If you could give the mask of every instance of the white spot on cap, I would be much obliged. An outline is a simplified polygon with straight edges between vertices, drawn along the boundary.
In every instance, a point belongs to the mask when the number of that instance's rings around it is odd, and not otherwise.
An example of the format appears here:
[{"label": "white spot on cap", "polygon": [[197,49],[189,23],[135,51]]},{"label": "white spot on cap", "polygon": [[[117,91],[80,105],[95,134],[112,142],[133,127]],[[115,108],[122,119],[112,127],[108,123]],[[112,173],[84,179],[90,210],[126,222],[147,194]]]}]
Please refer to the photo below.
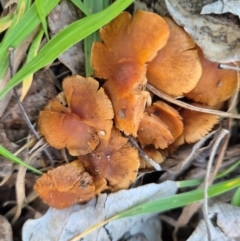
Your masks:
[{"label": "white spot on cap", "polygon": [[102,130],[103,131],[98,132],[101,134],[99,135],[105,136],[106,134],[106,132]]}]

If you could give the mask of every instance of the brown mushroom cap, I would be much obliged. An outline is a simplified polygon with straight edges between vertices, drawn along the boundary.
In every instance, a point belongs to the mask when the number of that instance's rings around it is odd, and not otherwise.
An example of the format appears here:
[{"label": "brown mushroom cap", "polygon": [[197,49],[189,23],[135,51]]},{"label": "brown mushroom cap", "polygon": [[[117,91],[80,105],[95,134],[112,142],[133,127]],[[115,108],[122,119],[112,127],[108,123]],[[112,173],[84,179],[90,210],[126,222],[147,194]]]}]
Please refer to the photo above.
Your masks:
[{"label": "brown mushroom cap", "polygon": [[[183,135],[185,142],[189,143],[193,143],[198,141],[203,137],[209,133],[213,127],[213,126],[219,122],[219,117],[220,116],[211,114],[194,111],[187,109],[183,109],[179,112],[182,117],[184,126]],[[192,105],[204,107],[202,105],[198,104],[194,104]],[[205,105],[204,108],[208,108]]]},{"label": "brown mushroom cap", "polygon": [[[156,52],[163,47],[166,43],[168,39],[169,35],[169,31],[168,27],[163,18],[156,14],[149,12],[139,10],[132,16],[127,12],[122,13],[112,21],[100,30],[100,36],[106,46],[107,46],[108,50],[116,56],[118,60],[125,58],[131,58],[135,59],[137,63],[144,64],[152,60],[156,56]],[[95,54],[93,51],[93,60]],[[93,65],[94,68],[94,62]]]},{"label": "brown mushroom cap", "polygon": [[83,163],[86,169],[95,176],[98,175],[104,178],[108,181],[109,186],[115,191],[121,189],[128,188],[130,184],[134,181],[137,175],[137,171],[139,166],[139,158],[137,150],[132,147],[128,142],[127,138],[122,137],[120,132],[113,128],[109,142],[102,140],[95,150],[90,154],[83,156],[79,156],[79,160]]},{"label": "brown mushroom cap", "polygon": [[[74,162],[61,166],[49,171],[37,180],[34,188],[40,196],[46,203],[52,207],[59,209],[67,208],[76,203],[80,202],[84,202],[88,201],[95,196],[95,185],[92,176],[87,172],[85,170],[82,164],[78,161],[74,161]],[[104,189],[104,185],[101,186],[102,190]],[[105,185],[106,188],[106,182]]]},{"label": "brown mushroom cap", "polygon": [[[149,97],[149,92],[145,91],[140,91],[136,92],[133,92],[125,95],[121,95],[119,94],[113,95],[109,94],[111,99],[112,103],[114,103],[114,108],[115,116],[114,114],[115,125],[118,129],[124,132],[125,134],[130,135],[136,136],[139,124],[140,121],[143,116],[144,108],[145,110],[146,103]],[[112,86],[107,83],[103,86],[107,94],[113,90],[111,87]]]},{"label": "brown mushroom cap", "polygon": [[237,89],[237,71],[224,69],[219,68],[217,63],[212,62],[204,58],[203,54],[200,48],[198,48],[199,53],[199,57],[202,65],[202,74],[200,79],[198,83],[195,88],[188,93],[185,94],[186,97],[195,101],[206,105],[213,106],[230,98]]},{"label": "brown mushroom cap", "polygon": [[99,88],[99,83],[92,78],[85,78],[78,75],[66,78],[63,82],[63,88],[67,101],[69,107],[72,113],[73,113],[80,117],[83,122],[88,125],[95,128],[100,139],[109,140],[111,131],[112,128],[113,110],[111,102],[107,96],[104,92],[103,88]]},{"label": "brown mushroom cap", "polygon": [[144,112],[144,116],[141,120],[139,125],[138,134],[138,139],[142,147],[153,144],[155,148],[159,148],[164,149],[170,144],[174,141],[174,139],[166,124],[153,114],[150,115]]},{"label": "brown mushroom cap", "polygon": [[[146,146],[143,150],[148,156],[150,158],[155,161],[155,162],[159,164],[163,162],[164,162],[165,158],[165,154],[159,150],[156,149],[152,146]],[[153,169],[152,165],[151,165],[147,162],[140,156],[140,165],[139,169],[144,169],[148,168]]]},{"label": "brown mushroom cap", "polygon": [[156,101],[152,106],[146,108],[143,119],[141,119],[138,131],[138,139],[142,146],[153,144],[157,148],[165,149],[169,145],[182,133],[183,129],[183,125],[181,117],[177,111],[166,103],[160,101]]},{"label": "brown mushroom cap", "polygon": [[160,101],[157,101],[153,103],[153,105],[146,108],[146,112],[150,114],[153,114],[162,120],[167,126],[174,138],[175,139],[179,137],[183,131],[183,125],[181,116],[180,116],[178,111],[169,105],[164,102]]},{"label": "brown mushroom cap", "polygon": [[166,45],[158,52],[157,56],[152,60],[148,66],[147,71],[147,81],[151,84],[156,88],[173,97],[180,96],[192,90],[196,85],[201,75],[201,65],[198,56],[197,50],[194,50],[195,44],[189,35],[185,32],[183,28],[177,25],[174,21],[169,18],[164,18],[168,25],[170,29],[170,36]]},{"label": "brown mushroom cap", "polygon": [[141,91],[146,84],[146,64],[154,58],[158,50],[166,44],[169,34],[168,26],[160,16],[152,13],[139,10],[131,17],[130,13],[124,12],[106,26],[100,30],[100,35],[104,43],[94,43],[92,50],[92,66],[94,70],[94,75],[98,77],[107,79],[104,88],[113,104],[116,126],[127,134],[131,134],[136,136],[139,120],[142,117],[146,102],[146,92]]},{"label": "brown mushroom cap", "polygon": [[63,85],[64,91],[69,107],[69,108],[64,106],[57,100],[51,100],[44,110],[40,112],[39,121],[38,119],[40,133],[44,136],[50,145],[58,149],[66,147],[71,155],[75,156],[90,153],[98,144],[100,139],[109,140],[112,124],[113,112],[110,100],[109,100],[101,87],[98,91],[98,82],[90,78],[85,79],[85,78],[78,76],[74,77],[70,77],[64,80]]}]

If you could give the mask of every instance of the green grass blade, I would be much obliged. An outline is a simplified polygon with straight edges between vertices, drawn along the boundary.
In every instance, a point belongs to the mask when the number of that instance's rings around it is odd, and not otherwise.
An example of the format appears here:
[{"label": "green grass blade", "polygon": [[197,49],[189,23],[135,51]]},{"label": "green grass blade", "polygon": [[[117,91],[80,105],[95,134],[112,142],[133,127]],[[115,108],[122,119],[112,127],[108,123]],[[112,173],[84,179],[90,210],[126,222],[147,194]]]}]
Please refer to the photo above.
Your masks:
[{"label": "green grass blade", "polygon": [[50,38],[49,37],[47,26],[47,22],[45,16],[43,4],[43,1],[41,0],[35,0],[36,5],[39,16],[41,20],[42,26],[44,30],[44,32],[48,41],[49,41]]},{"label": "green grass blade", "polygon": [[[26,62],[27,63],[31,60],[36,56],[39,49],[44,32],[42,28],[32,43],[29,49]],[[31,85],[33,78],[33,73],[23,79],[22,86],[22,91],[20,99],[21,102],[25,97],[28,91],[31,86]]]},{"label": "green grass blade", "polygon": [[232,205],[237,206],[239,207],[240,205],[240,187],[238,187],[238,188],[235,192],[232,198],[231,203]]},{"label": "green grass blade", "polygon": [[86,16],[92,15],[91,14],[88,9],[83,3],[81,0],[71,0],[73,4],[74,3]]},{"label": "green grass blade", "polygon": [[14,14],[12,13],[0,19],[0,33],[4,31],[9,28],[13,20]]},{"label": "green grass blade", "polygon": [[[179,181],[177,182],[177,186],[180,188],[189,187],[193,187],[201,184],[204,180],[203,178],[199,178],[197,179],[193,179],[189,180]],[[216,175],[215,179],[213,180],[216,180],[225,176],[236,169],[240,164],[240,160],[238,161],[229,167],[225,170]]]},{"label": "green grass blade", "polygon": [[[86,76],[91,76],[93,72],[90,61],[91,61],[91,51],[93,42],[97,41],[101,41],[99,35],[98,31],[96,31],[84,39],[84,47],[85,65],[85,70]],[[88,9],[91,14],[93,14],[101,11],[107,7],[109,6],[109,0],[84,0],[84,4]]]},{"label": "green grass blade", "polygon": [[[4,37],[4,38],[0,47],[0,80],[2,79],[7,69],[8,65],[8,48],[11,47],[15,48],[35,30],[41,22],[41,21],[38,14],[36,4],[34,3],[29,9],[22,17],[19,21],[15,26],[13,29],[12,25],[8,30]],[[41,0],[43,1],[43,5],[45,12],[44,12],[46,15],[57,5],[60,0],[50,0],[52,1],[45,0]]]},{"label": "green grass blade", "polygon": [[[203,191],[202,189],[198,189],[193,191],[192,191],[160,199],[160,200],[155,201],[144,204],[138,206],[128,210],[116,216],[115,220],[116,219],[142,214],[152,213],[165,211],[180,207],[182,207],[191,203],[202,200],[203,196]],[[240,178],[237,178],[217,184],[210,186],[208,190],[208,197],[210,198],[226,192],[229,191],[234,188],[238,187],[240,184]]]},{"label": "green grass blade", "polygon": [[30,165],[23,161],[19,158],[10,152],[1,145],[0,146],[0,155],[13,162],[14,163],[21,165],[34,172],[37,174],[43,175],[41,174],[44,174],[40,171],[36,169]]},{"label": "green grass blade", "polygon": [[[18,3],[16,12],[14,15],[11,25],[4,36],[3,40],[0,47],[0,54],[4,49],[5,48],[4,44],[6,41],[7,36],[11,35],[11,33],[15,33],[16,29],[16,27],[23,17],[23,16],[27,11],[29,8],[30,0],[19,0]],[[1,80],[7,69],[8,65],[8,48],[13,46],[9,45],[8,46],[5,50],[5,54],[1,56],[1,53],[0,56],[0,80]]]},{"label": "green grass blade", "polygon": [[84,18],[73,23],[64,29],[56,35],[41,49],[36,57],[28,63],[20,70],[19,70],[6,86],[0,93],[0,99],[11,89],[22,81],[22,79],[54,61],[57,57],[69,48],[92,33],[98,29],[103,26],[114,18],[135,0],[118,0],[104,10],[98,13]]}]

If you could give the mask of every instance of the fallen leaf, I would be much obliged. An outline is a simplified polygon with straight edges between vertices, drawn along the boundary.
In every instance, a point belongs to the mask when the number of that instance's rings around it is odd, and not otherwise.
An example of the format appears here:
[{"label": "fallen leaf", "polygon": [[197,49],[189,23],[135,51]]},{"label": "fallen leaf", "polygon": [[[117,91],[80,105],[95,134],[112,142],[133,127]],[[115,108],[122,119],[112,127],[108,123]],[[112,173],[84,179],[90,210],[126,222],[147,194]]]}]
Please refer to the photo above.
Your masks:
[{"label": "fallen leaf", "polygon": [[[219,129],[216,129],[204,137],[199,141],[193,145],[186,145],[182,146],[166,159],[161,165],[162,168],[167,170],[170,173],[174,174],[178,173],[182,170],[189,166],[196,157],[198,155],[203,151],[205,150],[205,147],[201,148],[205,143],[205,142],[211,138],[217,133],[218,133]],[[207,144],[211,146],[211,143]]]},{"label": "fallen leaf", "polygon": [[205,57],[213,62],[218,62],[225,63],[232,62],[240,60],[240,27],[238,23],[239,20],[231,18],[221,15],[201,15],[201,10],[204,5],[204,1],[198,0],[194,0],[190,2],[187,0],[166,0],[167,8],[170,14],[173,18],[179,25],[183,26],[187,33],[189,33],[199,47],[200,46],[203,51]]},{"label": "fallen leaf", "polygon": [[[74,4],[70,1],[63,0],[58,4],[48,16],[48,25],[50,29],[51,36],[55,35],[67,26],[74,22],[74,21],[78,20],[82,17],[81,13],[77,9]],[[58,57],[59,61],[63,63],[63,64],[71,70],[72,74],[73,75],[80,74],[84,74],[84,57],[83,46],[82,42],[79,42],[71,47],[61,55]]]},{"label": "fallen leaf", "polygon": [[[49,99],[53,98],[57,93],[56,89],[49,76],[45,71],[39,71],[34,74],[34,78],[31,87],[28,92],[27,95],[23,101],[22,104],[32,124],[37,120],[40,110],[47,104]],[[3,115],[1,121],[4,125],[5,130],[7,136],[10,141],[15,142],[21,140],[27,136],[30,131],[24,119],[21,111],[16,102],[15,98],[12,96],[8,106]],[[18,89],[19,94],[22,89]]]},{"label": "fallen leaf", "polygon": [[[64,210],[58,210],[50,208],[46,214],[39,219],[33,220],[29,220],[23,225],[22,236],[23,241],[38,240],[65,241],[70,239],[97,223],[113,216],[121,212],[137,205],[172,195],[177,191],[176,183],[172,181],[168,181],[161,184],[151,184],[128,190],[124,190],[108,195],[106,194],[102,194],[95,198],[85,205],[76,205]],[[142,215],[116,220],[107,224],[103,227],[92,232],[80,240],[84,241],[101,240],[118,241],[127,231],[132,235],[136,222],[145,222],[154,215],[150,214],[148,215]]]},{"label": "fallen leaf", "polygon": [[[238,227],[240,223],[240,208],[238,207],[233,206],[229,204],[217,202],[210,206],[209,207],[209,215],[212,219],[212,222],[210,228],[211,233],[213,240],[230,241],[235,241],[240,239],[240,231]],[[205,223],[202,219],[196,229],[187,241],[208,241]]]},{"label": "fallen leaf", "polygon": [[201,14],[209,14],[213,13],[216,14],[231,13],[238,16],[240,19],[240,2],[236,0],[218,0],[218,1],[207,4],[202,8]]},{"label": "fallen leaf", "polygon": [[7,219],[3,216],[0,215],[0,241],[12,241],[13,239],[13,235],[11,226]]}]

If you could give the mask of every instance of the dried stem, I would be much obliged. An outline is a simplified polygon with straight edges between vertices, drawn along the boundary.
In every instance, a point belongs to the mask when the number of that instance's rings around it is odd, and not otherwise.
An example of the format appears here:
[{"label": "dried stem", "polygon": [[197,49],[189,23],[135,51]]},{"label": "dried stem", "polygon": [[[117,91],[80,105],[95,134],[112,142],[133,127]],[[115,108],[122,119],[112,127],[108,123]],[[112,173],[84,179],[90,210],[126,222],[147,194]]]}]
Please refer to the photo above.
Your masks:
[{"label": "dried stem", "polygon": [[207,231],[208,240],[210,241],[212,240],[212,236],[210,228],[211,226],[211,222],[208,216],[208,186],[211,185],[212,182],[220,166],[221,161],[218,157],[218,160],[215,166],[214,171],[211,176],[211,171],[214,159],[217,152],[221,143],[225,136],[229,134],[229,131],[225,129],[222,129],[219,134],[213,146],[209,159],[206,172],[204,184],[204,190],[203,205],[202,209],[203,211],[203,215]]},{"label": "dried stem", "polygon": [[161,166],[158,164],[153,160],[142,150],[134,139],[134,138],[125,135],[125,137],[127,137],[132,145],[133,146],[138,150],[140,156],[147,162],[157,170],[159,170],[157,171],[161,170]]},{"label": "dried stem", "polygon": [[218,115],[222,117],[231,118],[240,119],[240,115],[236,114],[229,113],[221,111],[208,109],[197,107],[186,103],[175,99],[167,95],[153,87],[152,85],[148,84],[147,83],[147,88],[153,93],[159,97],[169,102],[181,107],[192,110],[205,113],[211,114]]},{"label": "dried stem", "polygon": [[[28,117],[24,108],[19,98],[16,88],[14,87],[13,89],[14,97],[21,111],[22,115],[30,130],[34,136],[37,140],[40,140],[40,138],[38,134],[34,128]],[[10,73],[11,79],[14,75],[14,53],[15,49],[13,48],[9,48],[9,63]],[[48,151],[46,149],[44,150],[43,150],[45,154],[48,158],[52,166],[54,166],[54,163],[52,158]]]}]

